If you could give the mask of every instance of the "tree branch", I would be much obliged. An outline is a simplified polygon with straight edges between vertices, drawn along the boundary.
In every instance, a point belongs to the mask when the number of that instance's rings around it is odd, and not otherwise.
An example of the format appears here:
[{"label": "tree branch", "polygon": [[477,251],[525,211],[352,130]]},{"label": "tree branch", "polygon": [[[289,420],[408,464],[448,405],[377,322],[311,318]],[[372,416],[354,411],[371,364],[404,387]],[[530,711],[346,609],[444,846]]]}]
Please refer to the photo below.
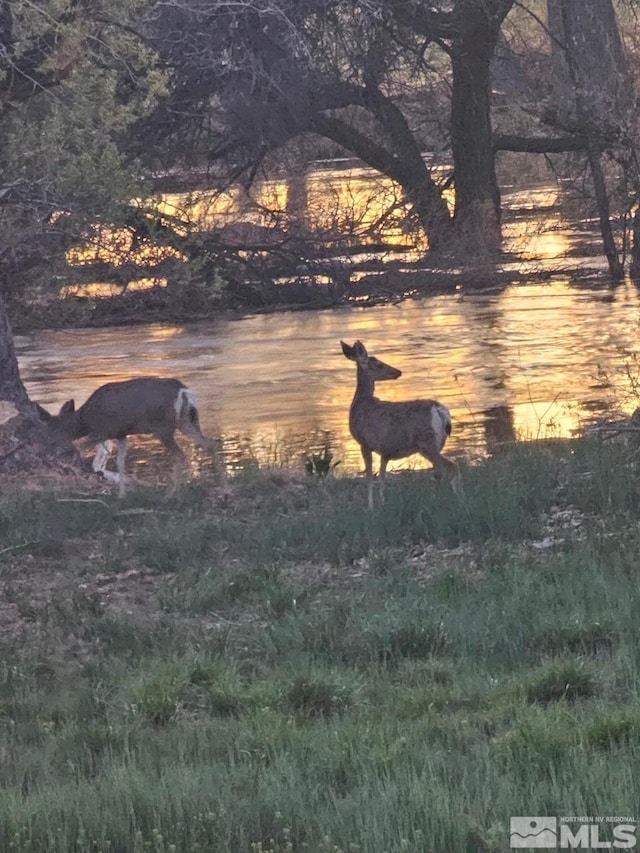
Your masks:
[{"label": "tree branch", "polygon": [[385,148],[364,135],[354,127],[335,117],[319,116],[314,117],[310,130],[332,140],[347,150],[351,151],[371,167],[395,179],[400,181],[400,164],[397,158]]},{"label": "tree branch", "polygon": [[561,153],[586,149],[587,141],[584,136],[580,135],[568,137],[527,137],[512,135],[499,134],[494,136],[493,147],[494,151],[505,151],[535,153]]}]

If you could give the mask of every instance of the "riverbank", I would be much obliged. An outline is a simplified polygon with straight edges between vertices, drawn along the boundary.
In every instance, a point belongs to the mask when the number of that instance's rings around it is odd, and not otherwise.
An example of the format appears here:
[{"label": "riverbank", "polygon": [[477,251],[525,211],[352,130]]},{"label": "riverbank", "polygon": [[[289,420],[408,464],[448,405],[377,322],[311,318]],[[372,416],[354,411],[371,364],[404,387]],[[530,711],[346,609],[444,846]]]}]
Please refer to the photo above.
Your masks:
[{"label": "riverbank", "polygon": [[638,462],[625,445],[581,441],[563,445],[523,444],[504,456],[464,470],[464,496],[458,497],[423,471],[392,476],[384,506],[369,514],[361,478],[317,478],[282,469],[244,471],[224,491],[201,479],[170,499],[156,490],[139,490],[124,501],[78,488],[11,486],[0,497],[0,687],[2,775],[0,805],[0,849],[17,851],[351,851],[507,851],[510,815],[633,815],[640,771],[640,599],[637,556],[640,550]]},{"label": "riverbank", "polygon": [[246,316],[291,311],[312,311],[349,306],[363,308],[398,303],[405,300],[454,293],[498,292],[515,284],[527,285],[570,280],[575,287],[616,287],[600,264],[579,264],[536,265],[529,262],[518,269],[518,258],[506,256],[499,264],[475,265],[471,268],[454,267],[450,269],[427,266],[422,262],[381,262],[360,268],[340,267],[334,280],[320,282],[321,273],[291,281],[269,281],[232,284],[210,290],[202,284],[177,288],[165,287],[126,291],[120,296],[68,296],[61,300],[51,296],[44,301],[12,306],[11,319],[14,334],[23,334],[44,329],[83,328],[99,328],[157,323],[174,324],[220,319],[240,319]]}]

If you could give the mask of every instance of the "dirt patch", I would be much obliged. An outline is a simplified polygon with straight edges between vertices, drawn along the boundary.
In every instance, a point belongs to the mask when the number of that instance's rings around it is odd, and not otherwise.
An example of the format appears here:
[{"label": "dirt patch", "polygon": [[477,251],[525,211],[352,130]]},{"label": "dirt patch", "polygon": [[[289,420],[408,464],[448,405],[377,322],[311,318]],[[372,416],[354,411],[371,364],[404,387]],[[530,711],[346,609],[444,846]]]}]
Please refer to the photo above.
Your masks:
[{"label": "dirt patch", "polygon": [[161,610],[159,594],[173,582],[175,575],[170,573],[156,574],[142,568],[131,568],[122,572],[110,574],[97,574],[91,583],[80,584],[80,589],[97,596],[103,609],[116,613],[130,615],[141,611],[155,613]]},{"label": "dirt patch", "polygon": [[0,589],[0,639],[10,639],[21,633],[24,629],[26,625],[25,621],[20,615],[18,607],[15,603],[8,601],[4,598],[4,590]]}]

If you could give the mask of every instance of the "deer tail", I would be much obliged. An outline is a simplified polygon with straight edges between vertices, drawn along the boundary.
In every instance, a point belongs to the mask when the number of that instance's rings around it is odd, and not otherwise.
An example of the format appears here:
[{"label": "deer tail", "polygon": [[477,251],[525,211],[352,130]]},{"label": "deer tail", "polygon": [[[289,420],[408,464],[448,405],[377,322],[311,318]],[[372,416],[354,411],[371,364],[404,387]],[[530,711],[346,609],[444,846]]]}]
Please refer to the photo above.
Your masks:
[{"label": "deer tail", "polygon": [[437,408],[437,412],[442,423],[444,429],[447,436],[450,436],[452,428],[452,424],[451,417],[449,409],[445,406],[439,405]]},{"label": "deer tail", "polygon": [[187,421],[198,424],[199,415],[195,395],[189,388],[184,387],[179,390],[175,403],[175,410],[178,421]]}]

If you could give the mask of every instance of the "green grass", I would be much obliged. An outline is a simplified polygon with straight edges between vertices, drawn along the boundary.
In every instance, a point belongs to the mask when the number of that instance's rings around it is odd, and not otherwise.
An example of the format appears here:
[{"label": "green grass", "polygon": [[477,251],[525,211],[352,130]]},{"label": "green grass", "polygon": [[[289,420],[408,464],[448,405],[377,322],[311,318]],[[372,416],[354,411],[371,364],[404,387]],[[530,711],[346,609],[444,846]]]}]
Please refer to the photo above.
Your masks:
[{"label": "green grass", "polygon": [[387,853],[398,851],[507,851],[510,815],[634,815],[640,781],[640,471],[626,447],[579,443],[528,446],[463,472],[464,493],[460,498],[423,471],[391,476],[384,506],[369,512],[362,480],[258,470],[237,476],[227,498],[206,482],[194,483],[172,498],[153,490],[92,501],[60,490],[4,492],[0,507],[0,851],[215,851],[361,851]]}]

